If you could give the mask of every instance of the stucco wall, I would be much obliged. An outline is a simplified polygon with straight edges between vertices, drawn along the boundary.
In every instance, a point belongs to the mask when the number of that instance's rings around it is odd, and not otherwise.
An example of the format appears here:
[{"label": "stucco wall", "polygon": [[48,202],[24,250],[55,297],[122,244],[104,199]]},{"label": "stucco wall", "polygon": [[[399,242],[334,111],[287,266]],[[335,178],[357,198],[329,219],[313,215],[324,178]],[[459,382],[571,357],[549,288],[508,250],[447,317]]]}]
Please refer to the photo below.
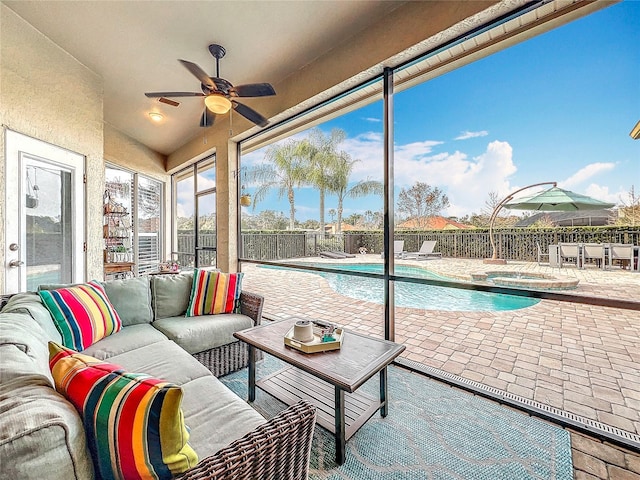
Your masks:
[{"label": "stucco wall", "polygon": [[[102,80],[5,6],[0,5],[0,108],[4,125],[15,131],[84,155],[87,167],[86,202],[87,253],[86,258],[86,270],[88,278],[102,278],[102,214],[101,209],[104,180],[103,141],[103,87]],[[3,230],[0,245],[4,263],[5,235]],[[3,147],[0,153],[4,170],[5,160]],[[4,181],[1,196],[4,204]],[[4,290],[4,284],[0,283],[0,292]],[[4,209],[0,220],[4,223]],[[0,275],[0,281],[4,283],[4,275]]]},{"label": "stucco wall", "polygon": [[[165,158],[103,123],[103,82],[99,76],[84,66],[4,5],[0,4],[0,123],[15,131],[84,155],[86,159],[86,230],[87,234],[86,279],[103,278],[102,202],[105,160],[145,174],[169,184],[169,178],[165,171]],[[5,175],[4,136],[0,135],[0,222],[4,226],[5,218]],[[3,227],[0,237],[0,264],[4,266],[5,234]],[[170,213],[170,192],[166,190],[166,211]],[[4,271],[0,278],[0,292],[4,291]],[[169,248],[171,243],[167,240],[165,244]]]}]

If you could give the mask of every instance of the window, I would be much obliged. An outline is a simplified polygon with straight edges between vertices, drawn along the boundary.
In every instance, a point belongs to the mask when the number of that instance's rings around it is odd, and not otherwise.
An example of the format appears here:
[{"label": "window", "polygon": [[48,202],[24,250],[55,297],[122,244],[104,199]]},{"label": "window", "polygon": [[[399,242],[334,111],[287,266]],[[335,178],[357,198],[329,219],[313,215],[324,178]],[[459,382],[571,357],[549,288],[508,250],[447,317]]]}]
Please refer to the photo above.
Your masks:
[{"label": "window", "polygon": [[138,273],[141,274],[157,270],[158,264],[165,260],[161,257],[162,215],[162,183],[139,175],[137,187],[137,202],[136,206],[137,218],[137,255],[138,259],[137,264]]},{"label": "window", "polygon": [[[162,197],[163,183],[139,174],[130,172],[114,166],[108,166],[105,173],[106,181],[105,202],[111,202],[116,212],[107,211],[111,208],[105,208],[105,263],[134,262],[133,273],[140,275],[157,270],[159,264],[163,261],[162,238]],[[109,269],[109,277],[126,275],[130,271],[129,267],[117,272],[112,268]]]},{"label": "window", "polygon": [[215,156],[211,156],[173,175],[175,229],[174,244],[174,254],[182,267],[196,267],[215,266],[217,262],[216,254],[217,250],[216,219],[216,193]]},{"label": "window", "polygon": [[[579,257],[573,267],[545,271],[554,278],[538,277],[536,241],[640,244],[637,225],[614,225],[595,228],[550,227],[543,218],[538,225],[500,232],[497,244],[515,271],[499,282],[484,259],[492,256],[487,220],[497,202],[520,186],[553,180],[631,211],[637,203],[632,182],[637,179],[637,158],[640,145],[627,137],[638,116],[628,99],[637,97],[637,34],[628,20],[632,2],[621,3],[517,45],[509,33],[546,15],[543,8],[488,26],[385,74],[394,82],[395,93],[385,92],[390,101],[379,104],[382,83],[377,79],[242,142],[240,191],[252,194],[254,205],[240,208],[241,233],[238,246],[246,288],[266,295],[265,316],[278,319],[298,315],[329,320],[356,330],[401,341],[407,348],[399,362],[482,393],[497,389],[499,398],[515,397],[513,404],[530,404],[541,411],[566,410],[566,418],[580,416],[606,436],[609,426],[635,434],[636,426],[622,415],[609,415],[607,403],[586,411],[581,405],[598,404],[600,392],[582,385],[582,378],[597,386],[602,380],[627,406],[635,402],[625,386],[629,366],[639,363],[626,349],[640,349],[637,335],[628,336],[638,318],[637,276],[629,255],[614,268],[604,272],[602,259],[586,259],[586,273],[580,268]],[[317,175],[308,159],[312,130],[305,130],[304,121],[315,125],[326,138],[337,127],[348,133],[339,147],[353,158],[363,159],[348,187],[367,177],[383,182],[390,195],[381,199],[364,197],[345,202],[342,217],[353,230],[340,224],[340,235],[322,226],[337,223],[338,212],[329,193],[322,199]],[[555,276],[583,277],[578,289],[556,291]],[[393,241],[404,242],[400,250],[418,252],[432,244],[432,255],[394,256]],[[606,381],[592,366],[602,359],[609,359]],[[385,176],[384,145],[394,153]],[[506,33],[507,42],[496,49],[496,39]],[[375,220],[384,199],[386,203],[376,230]],[[386,119],[393,128],[380,129]],[[569,402],[564,392],[576,393]],[[546,9],[563,7],[548,3]]]}]

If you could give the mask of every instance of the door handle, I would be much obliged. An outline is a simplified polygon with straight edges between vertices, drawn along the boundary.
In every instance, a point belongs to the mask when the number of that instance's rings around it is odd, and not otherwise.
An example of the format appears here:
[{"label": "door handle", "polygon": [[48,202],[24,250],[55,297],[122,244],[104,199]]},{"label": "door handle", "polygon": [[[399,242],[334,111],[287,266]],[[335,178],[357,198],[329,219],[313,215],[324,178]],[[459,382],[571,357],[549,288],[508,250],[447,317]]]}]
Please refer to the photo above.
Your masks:
[{"label": "door handle", "polygon": [[24,265],[24,262],[20,260],[13,260],[9,262],[9,267],[16,268],[21,266]]}]

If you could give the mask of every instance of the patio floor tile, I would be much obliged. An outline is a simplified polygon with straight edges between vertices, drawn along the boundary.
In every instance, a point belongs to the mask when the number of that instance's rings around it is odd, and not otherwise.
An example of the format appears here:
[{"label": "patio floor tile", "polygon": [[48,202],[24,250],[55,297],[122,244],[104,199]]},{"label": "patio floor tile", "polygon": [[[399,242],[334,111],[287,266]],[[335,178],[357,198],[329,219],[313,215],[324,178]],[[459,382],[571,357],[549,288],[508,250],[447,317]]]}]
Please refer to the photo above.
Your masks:
[{"label": "patio floor tile", "polygon": [[[426,310],[396,307],[396,337],[406,344],[405,358],[535,401],[639,435],[640,419],[637,414],[640,403],[640,311],[548,300],[542,300],[535,305],[520,310],[481,312]],[[331,321],[368,334],[382,336],[384,312],[382,305],[339,295],[319,275],[288,270],[262,269],[257,265],[243,264],[246,273],[242,288],[265,295],[264,316],[276,318],[304,315]],[[640,273],[614,269],[610,271],[549,268],[524,262],[509,262],[504,269],[566,275],[581,279],[578,288],[571,294],[621,299],[636,299],[640,290]],[[639,474],[629,470],[628,462],[621,466],[607,460],[604,444],[592,439],[594,451],[574,451],[576,478],[624,478],[616,475]],[[427,262],[399,261],[395,263],[426,267],[438,274],[464,279],[467,272],[483,271],[482,261],[444,258]],[[365,255],[339,262],[381,262],[378,255]],[[628,457],[634,465],[640,464],[637,454],[629,452]],[[492,271],[504,266],[491,266]]]}]

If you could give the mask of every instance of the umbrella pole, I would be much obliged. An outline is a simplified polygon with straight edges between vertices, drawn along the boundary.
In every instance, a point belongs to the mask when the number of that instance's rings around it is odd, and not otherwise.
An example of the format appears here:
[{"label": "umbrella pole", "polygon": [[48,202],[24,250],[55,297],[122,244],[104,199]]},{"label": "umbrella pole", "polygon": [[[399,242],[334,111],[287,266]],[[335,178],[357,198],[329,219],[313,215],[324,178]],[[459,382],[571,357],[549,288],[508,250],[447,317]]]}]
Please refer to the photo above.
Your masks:
[{"label": "umbrella pole", "polygon": [[495,207],[490,219],[489,232],[490,242],[492,250],[492,257],[488,259],[484,259],[483,263],[488,264],[506,264],[506,259],[497,259],[497,251],[494,240],[493,231],[494,224],[498,214],[505,204],[512,200],[514,195],[524,190],[538,186],[549,185],[557,186],[557,182],[543,182],[540,183],[529,185],[519,189],[513,192],[506,197]]}]

